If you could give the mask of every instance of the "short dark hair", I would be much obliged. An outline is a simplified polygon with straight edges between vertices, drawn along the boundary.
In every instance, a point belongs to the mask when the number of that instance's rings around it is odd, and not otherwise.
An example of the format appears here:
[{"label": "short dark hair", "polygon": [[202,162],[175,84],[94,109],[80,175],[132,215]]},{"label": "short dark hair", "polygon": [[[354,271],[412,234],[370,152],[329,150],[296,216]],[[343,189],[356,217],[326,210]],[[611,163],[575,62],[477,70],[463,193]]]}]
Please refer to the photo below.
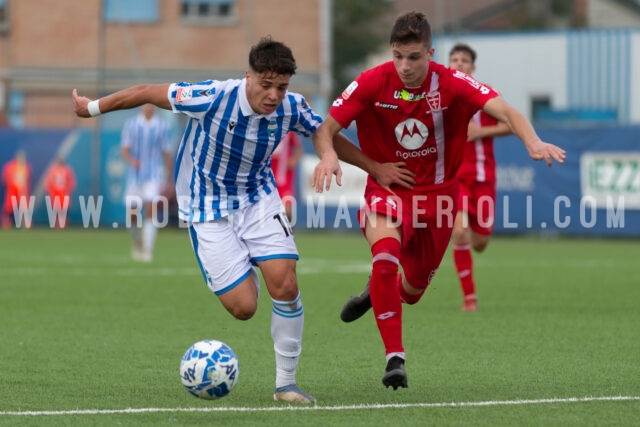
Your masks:
[{"label": "short dark hair", "polygon": [[258,73],[273,73],[281,75],[294,75],[297,67],[291,49],[284,44],[280,42],[272,40],[270,36],[260,38],[260,41],[251,48],[249,55],[249,65],[252,70]]},{"label": "short dark hair", "polygon": [[454,53],[461,52],[465,52],[469,54],[471,58],[472,62],[472,64],[475,64],[475,61],[477,57],[477,55],[474,49],[473,49],[468,45],[464,43],[456,43],[452,48],[449,53],[450,58]]},{"label": "short dark hair", "polygon": [[399,16],[396,20],[392,29],[390,37],[390,45],[397,44],[405,44],[413,42],[422,42],[427,48],[431,48],[432,38],[431,28],[425,14],[420,12],[412,11]]}]

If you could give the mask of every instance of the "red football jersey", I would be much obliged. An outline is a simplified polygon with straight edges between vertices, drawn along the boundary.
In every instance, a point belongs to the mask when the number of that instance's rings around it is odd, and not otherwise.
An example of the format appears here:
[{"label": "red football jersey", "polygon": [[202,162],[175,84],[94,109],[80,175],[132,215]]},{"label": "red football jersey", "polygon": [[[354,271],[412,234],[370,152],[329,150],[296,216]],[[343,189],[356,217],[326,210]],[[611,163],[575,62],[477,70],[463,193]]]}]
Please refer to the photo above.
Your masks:
[{"label": "red football jersey", "polygon": [[477,81],[469,75],[430,61],[427,78],[420,87],[408,88],[401,81],[392,62],[387,62],[364,72],[344,90],[341,96],[334,101],[328,113],[345,129],[355,120],[361,150],[372,159],[381,163],[403,161],[407,163],[407,168],[416,174],[415,190],[425,189],[454,179],[462,160],[469,122],[475,112],[482,108],[488,100],[499,95],[493,89]]},{"label": "red football jersey", "polygon": [[[494,154],[494,137],[485,137],[487,138],[466,141],[462,164],[458,172],[458,177],[467,180],[473,180],[481,182],[495,182],[496,178],[496,166]],[[496,119],[482,111],[478,111],[471,119],[480,127],[497,125],[498,121]]]}]

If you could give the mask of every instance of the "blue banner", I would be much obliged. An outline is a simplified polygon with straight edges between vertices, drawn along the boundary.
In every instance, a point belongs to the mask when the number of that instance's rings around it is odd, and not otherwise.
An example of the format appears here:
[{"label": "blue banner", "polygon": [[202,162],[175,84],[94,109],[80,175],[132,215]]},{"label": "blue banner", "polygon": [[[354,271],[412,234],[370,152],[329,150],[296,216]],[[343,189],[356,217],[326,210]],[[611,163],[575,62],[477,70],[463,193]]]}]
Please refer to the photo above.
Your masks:
[{"label": "blue banner", "polygon": [[640,236],[640,145],[640,127],[628,127],[565,129],[537,129],[542,140],[561,146],[567,151],[567,159],[563,165],[555,164],[549,169],[544,162],[533,162],[521,142],[514,136],[496,139],[495,150],[498,169],[498,186],[495,221],[496,233],[516,234],[534,231],[553,234],[605,236]]}]

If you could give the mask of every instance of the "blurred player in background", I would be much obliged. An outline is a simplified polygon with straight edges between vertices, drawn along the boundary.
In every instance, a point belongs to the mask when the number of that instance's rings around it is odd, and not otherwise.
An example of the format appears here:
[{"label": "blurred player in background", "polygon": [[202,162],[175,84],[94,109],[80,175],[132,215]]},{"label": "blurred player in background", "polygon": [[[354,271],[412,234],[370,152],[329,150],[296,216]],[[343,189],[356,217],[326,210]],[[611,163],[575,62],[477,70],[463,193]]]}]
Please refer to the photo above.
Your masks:
[{"label": "blurred player in background", "polygon": [[[456,177],[460,183],[458,209],[453,228],[453,258],[463,294],[463,311],[475,311],[477,307],[477,299],[473,274],[473,262],[471,248],[480,253],[486,248],[494,228],[494,221],[496,190],[496,166],[493,143],[495,137],[511,134],[511,129],[480,109],[469,123],[468,132],[461,165]],[[474,73],[477,54],[469,45],[458,43],[449,52],[449,67],[470,75]]]},{"label": "blurred player in background", "polygon": [[[151,262],[153,258],[153,251],[157,234],[157,228],[154,223],[153,212],[154,203],[160,203],[158,196],[172,188],[172,157],[169,125],[155,115],[155,106],[151,104],[144,104],[140,114],[128,120],[124,125],[121,136],[121,154],[124,160],[130,164],[125,193],[125,202],[130,223],[129,230],[133,241],[132,258],[137,261]],[[138,224],[141,208],[144,218],[141,229]]]},{"label": "blurred player in background", "polygon": [[[239,320],[248,320],[255,314],[259,298],[260,280],[254,265],[260,268],[272,301],[271,334],[274,344],[276,371],[274,400],[301,403],[314,403],[316,399],[300,390],[296,383],[296,374],[301,348],[304,314],[296,273],[296,262],[299,256],[269,164],[272,153],[282,138],[290,131],[306,136],[314,134],[322,121],[301,95],[288,91],[289,82],[297,67],[291,49],[267,36],[252,48],[249,54],[249,68],[242,79],[221,81],[209,80],[197,83],[174,83],[135,86],[92,101],[73,92],[74,110],[79,117],[88,117],[116,110],[131,108],[147,103],[188,116],[189,120],[177,154],[176,188],[180,219],[188,223],[192,246],[206,283],[229,313]],[[314,145],[323,169],[339,175],[340,166],[331,141]]]},{"label": "blurred player in background", "polygon": [[14,205],[17,209],[21,204],[27,208],[30,201],[31,166],[28,162],[24,151],[20,150],[16,152],[15,157],[4,165],[2,172],[2,182],[5,187],[5,196],[2,213],[2,225],[3,229],[9,229],[12,225],[12,219],[14,216]]},{"label": "blurred player in background", "polygon": [[[390,35],[392,60],[362,73],[333,103],[328,115],[317,133],[318,143],[328,143],[335,134],[355,120],[360,148],[341,140],[335,140],[334,145],[340,159],[359,167],[369,173],[365,193],[365,205],[360,211],[361,226],[372,251],[372,270],[369,282],[360,295],[349,299],[343,308],[341,319],[346,322],[354,321],[373,307],[376,323],[385,348],[386,366],[382,380],[383,386],[396,388],[408,386],[402,332],[402,303],[415,304],[420,300],[435,274],[450,242],[458,196],[457,172],[462,160],[469,121],[480,108],[509,125],[513,131],[524,143],[531,157],[536,160],[544,159],[550,167],[553,159],[561,163],[565,155],[563,150],[540,140],[529,121],[501,98],[495,91],[465,74],[431,61],[434,52],[430,26],[424,14],[417,12],[409,12],[397,18]],[[332,177],[326,170],[316,168],[312,182],[318,192],[329,186]],[[395,185],[379,173],[380,168],[390,163],[407,167],[393,171],[402,185]]]},{"label": "blurred player in background", "polygon": [[45,177],[45,185],[50,201],[55,221],[54,226],[57,228],[64,228],[68,223],[67,218],[64,218],[60,215],[67,212],[70,205],[71,196],[76,186],[76,180],[75,175],[72,169],[65,161],[63,157],[59,156],[54,164],[48,171]]},{"label": "blurred player in background", "polygon": [[285,207],[285,212],[290,222],[292,219],[292,210],[295,205],[294,201],[296,196],[297,174],[297,168],[303,153],[303,148],[299,138],[294,132],[289,132],[283,138],[278,146],[273,153],[271,158],[272,164],[272,170],[275,178],[278,191]]}]

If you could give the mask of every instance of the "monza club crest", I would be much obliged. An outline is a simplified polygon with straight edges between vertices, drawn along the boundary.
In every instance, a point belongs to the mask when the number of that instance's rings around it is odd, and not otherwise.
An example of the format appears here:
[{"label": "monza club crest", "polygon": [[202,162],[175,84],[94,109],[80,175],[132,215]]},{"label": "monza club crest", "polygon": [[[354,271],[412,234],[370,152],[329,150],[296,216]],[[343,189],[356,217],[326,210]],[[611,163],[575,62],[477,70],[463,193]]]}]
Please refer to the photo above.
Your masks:
[{"label": "monza club crest", "polygon": [[427,93],[426,99],[431,110],[432,111],[437,111],[441,110],[441,99],[440,92],[435,91],[437,92],[432,92],[428,94]]}]

